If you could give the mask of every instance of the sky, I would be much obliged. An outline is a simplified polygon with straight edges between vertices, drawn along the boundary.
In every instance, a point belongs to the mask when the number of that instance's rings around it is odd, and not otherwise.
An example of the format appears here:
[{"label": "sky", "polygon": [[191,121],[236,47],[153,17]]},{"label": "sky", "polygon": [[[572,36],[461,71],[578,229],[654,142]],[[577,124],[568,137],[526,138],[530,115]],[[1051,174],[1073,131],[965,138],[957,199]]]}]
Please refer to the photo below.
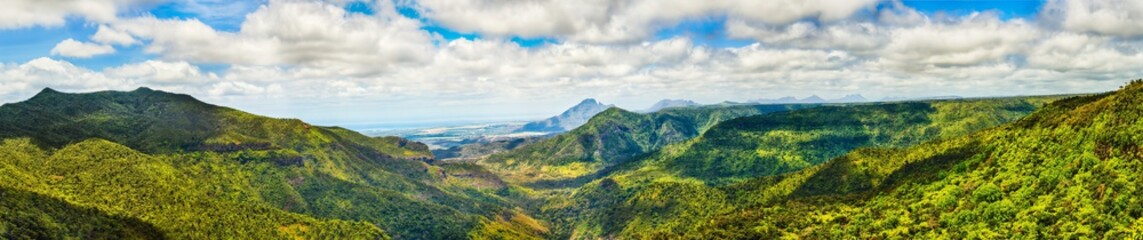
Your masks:
[{"label": "sky", "polygon": [[870,99],[954,95],[967,97],[1099,92],[1113,90],[1130,79],[1143,78],[1143,3],[1139,0],[815,0],[787,1],[721,0],[330,0],[326,1],[262,0],[8,0],[0,11],[0,103],[22,102],[46,87],[67,92],[131,90],[141,87],[188,94],[207,102],[274,117],[297,118],[320,125],[339,125],[357,129],[429,126],[453,123],[537,119],[556,114],[588,97],[631,110],[645,109],[660,99],[689,99],[702,103],[816,95],[829,99],[859,93]]}]

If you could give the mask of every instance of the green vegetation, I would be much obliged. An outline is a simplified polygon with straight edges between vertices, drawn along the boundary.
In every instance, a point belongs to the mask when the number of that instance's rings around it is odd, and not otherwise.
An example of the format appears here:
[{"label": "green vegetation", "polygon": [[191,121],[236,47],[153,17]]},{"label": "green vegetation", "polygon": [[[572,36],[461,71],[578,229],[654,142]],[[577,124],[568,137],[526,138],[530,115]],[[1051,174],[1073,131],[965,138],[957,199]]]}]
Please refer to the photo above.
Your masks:
[{"label": "green vegetation", "polygon": [[1117,92],[1060,100],[1017,122],[965,136],[930,142],[905,149],[871,149],[856,151],[822,165],[786,175],[748,182],[727,189],[742,206],[733,213],[706,219],[692,231],[676,237],[769,238],[783,237],[828,238],[851,236],[862,238],[1015,238],[1022,239],[1055,238],[1080,239],[1084,238],[1137,239],[1143,236],[1143,208],[1138,187],[1143,177],[1143,137],[1143,82],[1136,81]]},{"label": "green vegetation", "polygon": [[746,105],[664,109],[658,113],[638,114],[614,108],[598,114],[582,127],[554,137],[530,143],[503,143],[518,148],[479,160],[436,162],[425,145],[398,138],[370,138],[342,128],[310,126],[298,120],[271,119],[199,102],[190,97],[143,89],[126,93],[65,94],[47,90],[28,101],[0,106],[0,238],[161,239],[243,238],[360,239],[468,239],[611,238],[634,239],[917,238],[936,239],[1143,238],[1143,203],[1139,189],[1143,176],[1143,81],[1135,81],[1116,92],[1086,96],[1052,96],[832,105]]},{"label": "green vegetation", "polygon": [[447,149],[433,150],[433,154],[440,160],[471,160],[478,159],[496,153],[509,151],[548,138],[547,134],[540,136],[514,137],[503,139],[479,139],[463,145],[451,147]]},{"label": "green vegetation", "polygon": [[[917,144],[927,140],[950,138],[1013,121],[1032,112],[1038,107],[1059,97],[1009,98],[826,106],[740,118],[720,123],[693,140],[670,145],[660,150],[624,164],[593,182],[573,191],[571,199],[563,199],[556,193],[542,209],[540,214],[551,220],[559,236],[598,237],[659,238],[692,231],[705,219],[732,213],[738,204],[730,198],[739,193],[724,191],[737,183],[763,176],[773,176],[815,166],[860,147],[899,148]],[[860,184],[821,186],[845,189],[866,187]]]},{"label": "green vegetation", "polygon": [[[4,156],[3,169],[6,175],[16,177],[3,179],[3,186],[37,193],[63,200],[70,204],[43,205],[38,211],[63,211],[71,204],[96,209],[109,215],[120,215],[144,221],[155,226],[162,234],[172,238],[223,238],[235,236],[264,236],[320,238],[325,237],[348,237],[377,238],[383,236],[381,231],[371,225],[341,221],[323,221],[273,208],[265,205],[239,201],[227,201],[211,197],[210,185],[198,184],[163,160],[105,140],[90,140],[74,144],[53,152],[43,151],[26,139],[8,139],[0,147]],[[77,222],[75,228],[85,228],[84,222]],[[51,227],[48,223],[31,225]],[[130,220],[118,224],[132,224]],[[104,223],[93,223],[93,227]],[[17,202],[16,204],[34,204]]]},{"label": "green vegetation", "polygon": [[[735,127],[734,134],[764,136],[765,131],[811,131],[845,129],[847,124],[818,126],[808,119],[835,119],[821,115],[796,122],[804,127],[773,125],[775,121],[802,114],[859,113],[856,108],[880,109],[870,113],[896,108],[880,105],[850,106],[844,111],[824,111],[820,108],[739,119],[721,124],[697,139],[667,147],[616,172],[578,188],[569,199],[550,199],[540,215],[552,220],[556,236],[679,239],[735,238],[740,239],[808,238],[813,239],[857,238],[995,239],[1082,238],[1134,239],[1143,237],[1143,211],[1137,187],[1143,182],[1143,140],[1138,133],[1143,131],[1143,81],[1137,81],[1118,92],[1069,98],[1052,102],[1017,121],[1015,117],[1025,111],[1019,102],[1034,106],[1057,97],[931,102],[934,110],[926,113],[928,121],[900,121],[920,123],[899,125],[900,118],[884,118],[888,122],[866,125],[867,134],[845,133],[831,136],[866,136],[873,141],[816,165],[785,171],[762,171],[752,178],[744,171],[727,178],[710,175],[697,175],[671,167],[674,161],[687,156],[702,156],[710,151],[694,147],[727,135],[716,132]],[[793,144],[788,149],[798,156],[829,156],[813,153],[825,148]],[[723,158],[724,164],[764,159],[763,157]],[[879,139],[878,128],[890,128],[900,133]],[[743,122],[770,118],[769,124],[749,126]],[[949,109],[959,117],[940,119],[942,109]],[[741,152],[757,152],[758,145],[750,145]],[[858,118],[862,120],[878,119],[875,115]],[[926,130],[936,126],[942,131]]]},{"label": "green vegetation", "polygon": [[690,144],[677,156],[669,156],[664,159],[666,169],[708,182],[715,183],[747,179],[757,176],[776,175],[816,165],[860,147],[873,147],[896,148],[911,146],[927,140],[954,137],[1013,121],[1027,115],[1056,97],[1032,97],[1028,98],[1011,98],[894,103],[826,107],[734,119],[718,125]]},{"label": "green vegetation", "polygon": [[[526,234],[543,235],[543,226],[520,219],[531,219],[495,193],[506,188],[480,189],[447,182],[447,169],[427,163],[433,158],[425,145],[396,138],[372,138],[341,128],[311,126],[298,120],[268,118],[203,103],[188,96],[143,89],[130,92],[101,92],[85,94],[66,94],[47,89],[28,101],[0,106],[0,137],[5,141],[0,153],[0,187],[36,194],[62,202],[53,206],[12,202],[22,208],[42,207],[28,212],[52,213],[72,209],[94,209],[89,215],[105,215],[124,221],[140,221],[154,226],[162,236],[174,238],[367,238],[431,239],[464,238],[474,234],[496,236],[492,230],[541,228]],[[117,225],[94,222],[90,225],[79,224],[64,232],[77,236],[97,226],[115,230]],[[57,229],[59,225],[48,219],[29,226]],[[35,236],[11,228],[0,234]],[[135,236],[132,229],[124,229],[124,237]],[[72,218],[62,214],[60,222]],[[16,225],[13,219],[2,226]]]},{"label": "green vegetation", "polygon": [[480,162],[506,177],[506,179],[536,187],[546,187],[561,186],[600,174],[607,169],[672,143],[685,141],[696,136],[719,122],[740,117],[811,107],[817,105],[736,105],[734,106],[712,106],[689,108],[673,108],[647,114],[640,114],[616,108],[611,108],[598,114],[582,126],[567,133],[533,143],[512,151],[492,155]]},{"label": "green vegetation", "polygon": [[72,238],[95,239],[165,239],[164,235],[150,224],[137,219],[110,215],[95,209],[81,207],[50,197],[30,192],[5,188],[0,188],[0,234],[0,238],[9,239],[57,239]]}]

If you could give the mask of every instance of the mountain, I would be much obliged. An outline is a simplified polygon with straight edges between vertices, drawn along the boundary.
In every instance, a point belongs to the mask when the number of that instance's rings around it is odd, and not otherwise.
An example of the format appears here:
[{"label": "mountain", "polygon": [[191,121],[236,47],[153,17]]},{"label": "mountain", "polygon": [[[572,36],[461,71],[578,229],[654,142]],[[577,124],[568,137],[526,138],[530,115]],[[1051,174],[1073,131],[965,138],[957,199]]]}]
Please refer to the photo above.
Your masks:
[{"label": "mountain", "polygon": [[609,167],[616,166],[631,159],[662,147],[668,144],[685,141],[698,135],[710,127],[722,121],[741,117],[795,109],[815,107],[817,105],[736,105],[734,106],[709,106],[686,108],[671,108],[652,113],[642,114],[628,111],[618,108],[612,108],[597,115],[584,125],[571,131],[506,152],[491,155],[479,162],[483,165],[487,166],[510,181],[538,187],[567,187],[579,182],[593,180],[593,176],[605,173]]},{"label": "mountain", "polygon": [[841,98],[829,100],[832,102],[849,103],[864,102],[868,101],[866,98],[859,94],[851,94],[845,96]]},{"label": "mountain", "polygon": [[591,98],[588,98],[558,115],[541,121],[529,122],[515,132],[562,132],[570,130],[580,126],[587,122],[593,116],[613,106],[605,105]]},{"label": "mountain", "polygon": [[[651,153],[629,160],[623,165],[574,190],[571,197],[561,196],[548,200],[540,215],[552,220],[558,236],[575,236],[579,238],[679,238],[672,235],[695,230],[690,228],[706,218],[732,214],[739,204],[728,199],[740,193],[727,190],[760,177],[775,176],[814,167],[853,150],[871,147],[900,148],[915,145],[928,140],[954,138],[1016,120],[1059,97],[1023,97],[964,101],[945,101],[827,106],[743,117],[721,122],[694,139],[669,145]],[[742,194],[743,199],[765,198],[764,194]],[[761,183],[752,186],[769,186]]]},{"label": "mountain", "polygon": [[797,102],[798,103],[822,103],[827,102],[826,100],[816,95],[812,95],[808,97],[803,99],[799,99]]},{"label": "mountain", "polygon": [[699,104],[690,100],[680,99],[663,99],[653,105],[649,108],[642,112],[654,112],[658,111],[662,109],[676,107],[684,107],[699,106]]},{"label": "mountain", "polygon": [[489,141],[487,146],[459,151],[493,155],[461,161],[436,161],[426,145],[395,137],[368,137],[342,128],[314,126],[295,119],[275,119],[204,103],[188,96],[143,88],[129,92],[62,93],[47,88],[27,101],[0,105],[0,239],[204,239],[257,238],[350,239],[599,239],[952,238],[1092,238],[1133,239],[1143,236],[1143,194],[1136,188],[1143,176],[1143,80],[1137,80],[1117,91],[1096,95],[958,99],[879,103],[719,105],[663,109],[653,113],[636,113],[617,108],[606,109],[571,131],[543,139]]},{"label": "mountain", "polygon": [[1143,112],[1143,80],[1137,80],[1115,92],[1069,98],[1053,102],[1030,115],[1012,123],[959,137],[932,141],[907,148],[878,148],[855,151],[821,165],[785,175],[758,179],[728,188],[727,201],[741,205],[730,214],[696,220],[699,224],[683,235],[706,238],[771,238],[782,236],[809,238],[830,238],[844,236],[863,238],[1094,238],[1129,239],[1143,236],[1143,208],[1138,179],[1143,178],[1143,142],[1139,137],[1143,124],[1139,119]]},{"label": "mountain", "polygon": [[953,96],[940,96],[918,97],[894,97],[892,96],[883,98],[879,101],[885,102],[900,101],[915,101],[938,100],[962,99],[965,97]]},{"label": "mountain", "polygon": [[[128,238],[156,233],[168,238],[272,238],[431,239],[481,237],[535,238],[545,235],[546,229],[496,192],[504,192],[508,186],[486,186],[487,177],[457,174],[475,171],[471,169],[429,164],[433,158],[426,145],[394,137],[369,137],[342,128],[314,126],[298,120],[269,118],[201,102],[190,96],[142,88],[129,92],[110,91],[74,94],[46,89],[26,101],[0,106],[0,177],[0,189],[14,191],[20,201],[15,207],[44,216],[31,218],[0,213],[0,235],[9,234],[7,225],[36,231],[18,236],[62,236],[66,238],[89,238],[90,229],[106,229]],[[59,226],[65,223],[77,223],[76,216],[102,220],[74,226]],[[45,204],[24,203],[47,198]],[[14,204],[4,198],[2,206]]]},{"label": "mountain", "polygon": [[827,100],[816,95],[812,95],[806,98],[800,99],[790,96],[774,99],[757,99],[748,101],[749,103],[760,104],[789,104],[800,103],[807,104],[830,103],[854,103],[867,102],[868,100],[859,94],[851,94],[837,99],[831,99]]},{"label": "mountain", "polygon": [[749,103],[764,104],[784,104],[797,103],[798,99],[794,97],[790,96],[780,98],[772,99],[757,99],[748,101]]}]

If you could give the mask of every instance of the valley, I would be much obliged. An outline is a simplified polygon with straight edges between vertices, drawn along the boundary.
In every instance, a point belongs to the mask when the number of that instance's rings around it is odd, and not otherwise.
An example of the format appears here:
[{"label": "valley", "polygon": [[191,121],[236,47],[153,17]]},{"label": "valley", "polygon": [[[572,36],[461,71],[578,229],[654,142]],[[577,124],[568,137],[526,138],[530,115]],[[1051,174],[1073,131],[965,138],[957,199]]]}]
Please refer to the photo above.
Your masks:
[{"label": "valley", "polygon": [[[286,238],[500,239],[691,238],[833,238],[849,236],[868,238],[922,237],[985,238],[1005,236],[1138,236],[1141,219],[1134,188],[1138,183],[1138,118],[1143,82],[1135,81],[1116,92],[1090,95],[1065,95],[886,102],[685,106],[639,114],[611,106],[570,131],[527,137],[515,136],[456,146],[465,157],[445,156],[424,144],[398,137],[370,137],[339,127],[314,126],[298,120],[268,118],[201,102],[189,96],[142,88],[128,92],[63,93],[47,88],[29,100],[0,106],[0,172],[0,209],[0,232],[9,237],[102,236],[108,238],[217,238],[267,236]],[[439,129],[436,133],[475,136],[516,133],[520,126],[490,125]],[[1086,215],[1062,214],[1085,210]]]},{"label": "valley", "polygon": [[661,1],[655,0],[5,0],[0,9],[0,240],[266,239],[439,240],[984,239],[1143,239],[1143,23],[1143,0],[770,0]]}]

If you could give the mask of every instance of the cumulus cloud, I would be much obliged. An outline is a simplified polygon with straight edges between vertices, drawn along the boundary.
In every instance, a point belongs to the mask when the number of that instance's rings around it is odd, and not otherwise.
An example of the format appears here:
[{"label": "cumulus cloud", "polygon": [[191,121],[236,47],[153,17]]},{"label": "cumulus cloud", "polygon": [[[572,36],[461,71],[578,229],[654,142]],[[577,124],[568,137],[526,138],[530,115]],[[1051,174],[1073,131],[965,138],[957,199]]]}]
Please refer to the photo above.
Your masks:
[{"label": "cumulus cloud", "polygon": [[820,0],[798,1],[752,1],[746,0],[720,1],[660,0],[604,0],[570,1],[547,0],[537,1],[453,0],[425,0],[416,2],[423,15],[448,27],[462,31],[504,36],[549,37],[578,42],[597,43],[625,43],[638,42],[648,37],[659,29],[687,19],[713,15],[721,15],[773,24],[785,24],[804,19],[812,19],[829,22],[844,19],[863,9],[869,9],[881,0]]},{"label": "cumulus cloud", "polygon": [[1115,43],[1109,36],[1094,36],[1089,34],[1071,33],[1054,33],[1049,37],[1032,48],[1027,55],[1028,63],[1032,67],[1061,72],[1074,71],[1115,72],[1131,72],[1143,64],[1143,55],[1137,51],[1126,51],[1116,48]]},{"label": "cumulus cloud", "polygon": [[890,39],[889,32],[887,28],[868,22],[844,23],[822,25],[811,22],[799,22],[783,25],[756,24],[742,20],[731,20],[726,23],[726,28],[729,36],[735,38],[747,38],[756,40],[760,42],[776,46],[821,49],[840,49],[858,52],[865,52],[882,48]]},{"label": "cumulus cloud", "polygon": [[1001,21],[994,16],[975,14],[955,23],[929,23],[919,26],[893,30],[890,35],[892,39],[880,54],[885,63],[905,68],[954,66],[959,65],[971,65],[994,61],[1004,61],[1007,57],[1021,53],[1031,41],[1038,38],[1040,31],[1022,20]]},{"label": "cumulus cloud", "polygon": [[345,75],[356,75],[380,72],[396,66],[421,63],[427,60],[432,53],[433,39],[429,34],[419,29],[420,22],[399,16],[392,7],[372,16],[347,12],[339,6],[318,2],[274,1],[247,15],[238,32],[220,31],[196,19],[159,19],[152,16],[121,20],[112,24],[115,29],[151,41],[144,49],[150,53],[162,54],[166,59],[199,62],[250,65],[300,65],[324,68],[328,74]]},{"label": "cumulus cloud", "polygon": [[167,85],[176,84],[198,84],[218,79],[217,75],[204,73],[196,66],[184,61],[174,62],[168,62],[152,60],[143,62],[123,65],[106,69],[102,72],[111,77],[134,80],[138,82]]},{"label": "cumulus cloud", "polygon": [[116,19],[121,7],[144,0],[103,0],[99,1],[81,0],[11,0],[3,2],[3,7],[0,7],[0,29],[9,29],[36,26],[60,26],[64,24],[67,17],[81,17],[90,21],[99,22],[108,22]]},{"label": "cumulus cloud", "polygon": [[105,25],[100,25],[96,33],[92,36],[92,40],[101,43],[105,44],[124,45],[132,45],[137,43],[136,39],[130,35],[124,32],[113,29]]},{"label": "cumulus cloud", "polygon": [[100,73],[92,70],[76,66],[69,62],[47,58],[37,58],[21,64],[0,66],[0,78],[4,79],[4,84],[0,84],[0,97],[4,98],[5,102],[17,101],[29,97],[43,87],[51,87],[62,90],[79,91],[105,90],[112,89],[126,89],[132,85],[128,82],[107,77]]},{"label": "cumulus cloud", "polygon": [[1069,31],[1086,32],[1128,37],[1133,37],[1143,35],[1143,10],[1143,1],[1125,0],[1052,0],[1047,3],[1041,16],[1048,23],[1057,25]]},{"label": "cumulus cloud", "polygon": [[110,46],[77,41],[73,39],[69,38],[60,42],[51,50],[51,54],[54,55],[79,58],[89,58],[98,55],[110,54],[115,52],[114,48]]},{"label": "cumulus cloud", "polygon": [[[74,90],[128,89],[143,85],[195,95],[213,102],[273,115],[308,118],[357,118],[364,121],[391,115],[472,113],[509,114],[504,111],[533,111],[559,109],[580,98],[594,97],[630,108],[641,108],[661,98],[686,98],[708,103],[793,95],[819,94],[829,98],[857,92],[871,97],[937,95],[978,96],[1102,91],[1114,88],[1123,80],[1143,75],[1143,44],[1125,27],[1105,28],[1044,24],[1054,10],[1046,9],[1042,19],[1001,19],[994,13],[976,13],[963,16],[929,16],[896,2],[872,9],[879,1],[651,1],[634,0],[546,1],[419,1],[415,7],[433,24],[438,23],[455,30],[477,32],[484,38],[446,40],[421,29],[426,23],[397,14],[394,1],[374,1],[375,15],[346,12],[342,1],[272,1],[243,16],[237,30],[218,29],[199,19],[164,19],[148,16],[117,19],[100,24],[90,43],[67,39],[68,44],[103,50],[137,44],[158,58],[95,71],[48,58],[0,66],[0,79],[14,79],[0,86],[0,96],[12,101],[17,93],[49,85]],[[698,44],[689,36],[651,37],[658,28],[685,20],[713,16],[726,19],[725,32],[732,37],[756,41],[743,47],[714,47]],[[526,48],[507,39],[512,36],[558,38],[555,43]],[[1051,2],[1064,12],[1073,2]],[[203,63],[224,66],[204,71]],[[60,51],[64,57],[76,51]]]}]

